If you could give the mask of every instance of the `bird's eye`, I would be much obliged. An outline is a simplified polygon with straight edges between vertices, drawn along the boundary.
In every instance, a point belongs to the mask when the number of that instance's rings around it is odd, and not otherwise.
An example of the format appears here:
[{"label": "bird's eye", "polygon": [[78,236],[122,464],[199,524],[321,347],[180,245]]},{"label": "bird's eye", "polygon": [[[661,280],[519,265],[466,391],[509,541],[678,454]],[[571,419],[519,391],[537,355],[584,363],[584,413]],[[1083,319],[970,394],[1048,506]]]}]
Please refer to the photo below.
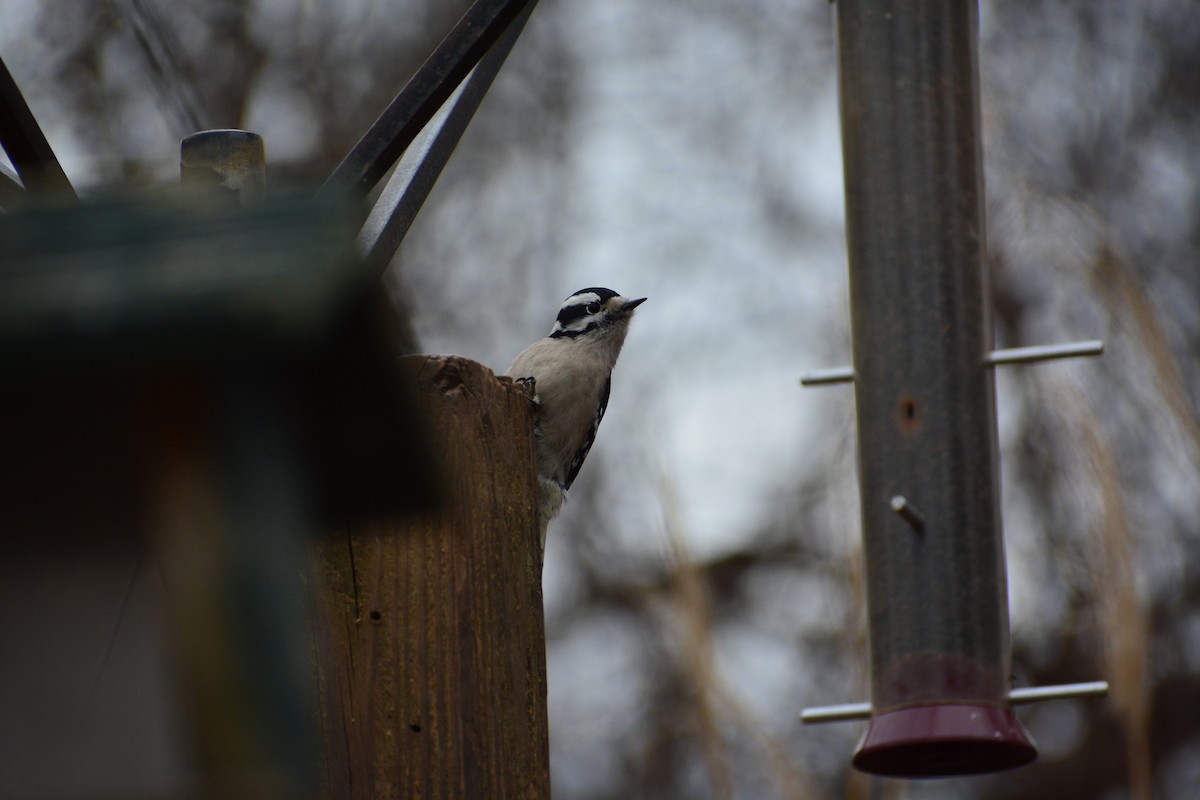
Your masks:
[{"label": "bird's eye", "polygon": [[601,307],[599,303],[591,303],[586,306],[586,311],[589,315],[598,313]]}]

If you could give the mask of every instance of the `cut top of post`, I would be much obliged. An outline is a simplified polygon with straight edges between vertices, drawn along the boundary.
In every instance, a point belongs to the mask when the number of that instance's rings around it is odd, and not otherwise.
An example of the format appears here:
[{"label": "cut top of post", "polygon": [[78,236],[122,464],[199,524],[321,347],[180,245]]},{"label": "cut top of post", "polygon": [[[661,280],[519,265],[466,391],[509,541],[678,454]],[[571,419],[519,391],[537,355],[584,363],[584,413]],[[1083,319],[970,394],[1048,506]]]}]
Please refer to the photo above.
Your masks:
[{"label": "cut top of post", "polygon": [[261,135],[243,130],[222,129],[198,132],[183,139],[181,143],[181,179],[185,187],[194,192],[208,192],[218,196],[224,194],[244,204],[257,200],[264,194],[266,186],[266,165],[264,144]]}]

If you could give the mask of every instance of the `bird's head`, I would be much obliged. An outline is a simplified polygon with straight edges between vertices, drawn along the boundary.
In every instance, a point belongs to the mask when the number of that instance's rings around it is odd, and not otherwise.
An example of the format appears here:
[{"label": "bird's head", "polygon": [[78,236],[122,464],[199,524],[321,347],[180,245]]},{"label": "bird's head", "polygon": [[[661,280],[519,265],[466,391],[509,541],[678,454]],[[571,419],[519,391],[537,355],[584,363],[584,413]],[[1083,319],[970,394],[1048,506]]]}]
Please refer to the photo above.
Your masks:
[{"label": "bird's head", "polygon": [[603,336],[610,333],[623,333],[634,310],[648,298],[643,297],[634,299],[623,297],[611,289],[594,287],[577,291],[564,301],[550,335],[551,338],[575,338],[583,336]]}]

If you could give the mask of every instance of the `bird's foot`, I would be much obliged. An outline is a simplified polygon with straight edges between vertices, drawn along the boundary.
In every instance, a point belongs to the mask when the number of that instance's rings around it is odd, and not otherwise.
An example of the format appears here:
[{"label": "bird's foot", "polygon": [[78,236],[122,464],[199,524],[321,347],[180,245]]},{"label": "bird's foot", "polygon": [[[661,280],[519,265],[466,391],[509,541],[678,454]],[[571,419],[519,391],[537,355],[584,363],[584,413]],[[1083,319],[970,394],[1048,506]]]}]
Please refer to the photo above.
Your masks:
[{"label": "bird's foot", "polygon": [[534,377],[530,376],[520,377],[515,379],[516,383],[524,386],[527,390],[532,400],[536,404],[540,404],[540,398],[536,391],[536,381]]}]

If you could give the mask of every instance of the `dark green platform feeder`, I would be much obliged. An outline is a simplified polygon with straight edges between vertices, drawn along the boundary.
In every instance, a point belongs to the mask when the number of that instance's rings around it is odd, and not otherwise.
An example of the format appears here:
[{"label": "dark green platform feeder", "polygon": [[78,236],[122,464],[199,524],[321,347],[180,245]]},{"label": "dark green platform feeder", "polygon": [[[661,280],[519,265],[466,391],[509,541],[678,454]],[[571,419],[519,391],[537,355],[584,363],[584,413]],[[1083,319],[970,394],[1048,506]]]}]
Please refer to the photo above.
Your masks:
[{"label": "dark green platform feeder", "polygon": [[311,783],[312,731],[306,719],[310,668],[305,652],[301,584],[307,543],[327,524],[386,517],[432,505],[436,486],[423,436],[397,369],[402,331],[375,275],[365,273],[354,254],[354,225],[341,208],[304,199],[276,199],[245,207],[163,198],[99,203],[0,215],[0,440],[5,442],[0,498],[7,515],[2,551],[37,562],[85,552],[147,548],[163,569],[171,607],[171,626],[206,795],[228,797],[303,797]]},{"label": "dark green platform feeder", "polygon": [[[298,198],[242,208],[161,199],[108,203],[0,216],[0,364],[5,376],[0,425],[8,453],[0,495],[13,520],[72,537],[83,520],[89,538],[98,537],[97,525],[126,532],[139,523],[147,474],[146,448],[170,421],[177,401],[209,407],[214,436],[238,414],[239,396],[274,395],[279,405],[269,415],[292,428],[293,446],[305,467],[309,499],[319,518],[343,521],[423,504],[434,486],[414,445],[421,437],[394,365],[405,343],[376,276],[362,272],[353,254],[353,221],[336,207]],[[70,490],[73,502],[62,503],[62,491]]]}]

